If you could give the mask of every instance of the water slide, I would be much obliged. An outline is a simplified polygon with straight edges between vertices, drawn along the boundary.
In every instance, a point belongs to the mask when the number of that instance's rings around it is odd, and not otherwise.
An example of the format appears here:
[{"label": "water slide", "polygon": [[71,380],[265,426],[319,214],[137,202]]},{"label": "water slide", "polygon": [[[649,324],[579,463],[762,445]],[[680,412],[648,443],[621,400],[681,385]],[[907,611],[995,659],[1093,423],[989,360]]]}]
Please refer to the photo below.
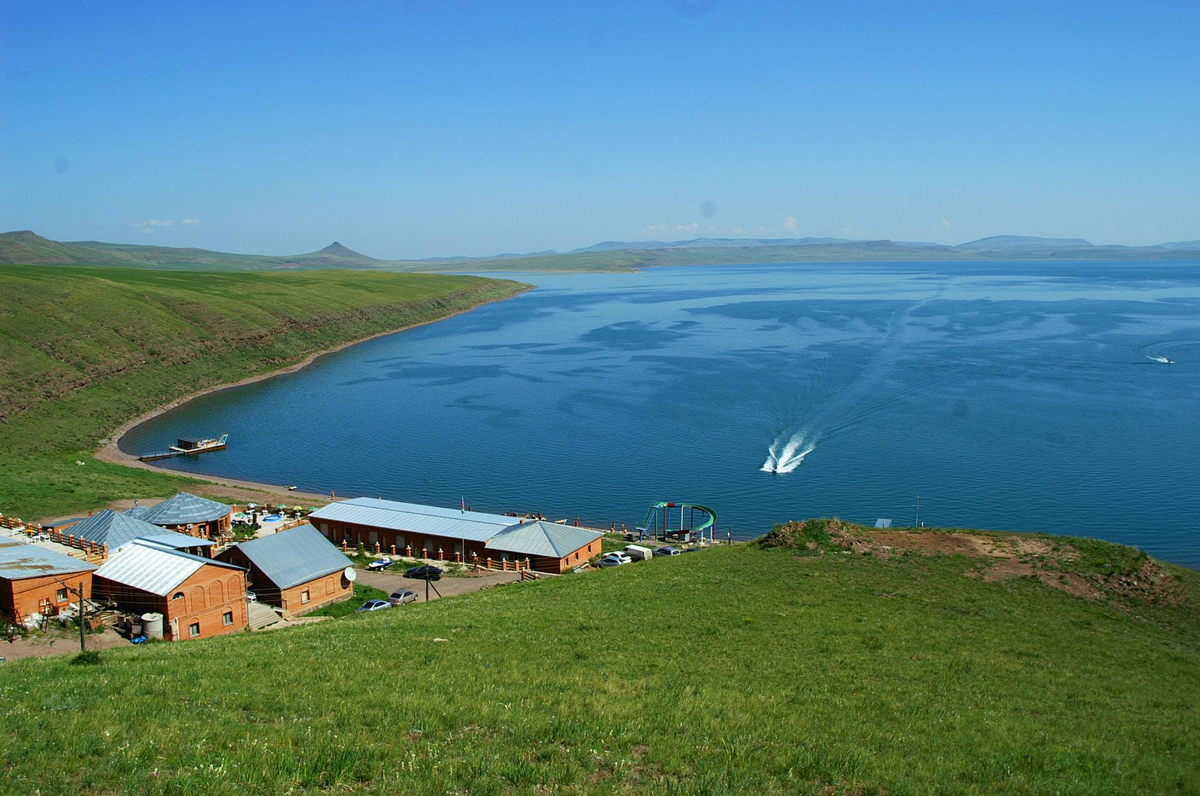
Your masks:
[{"label": "water slide", "polygon": [[637,529],[642,535],[665,538],[670,534],[688,533],[702,538],[706,535],[711,536],[715,528],[717,513],[712,509],[699,504],[684,502],[664,502],[653,503],[650,507],[644,521]]}]

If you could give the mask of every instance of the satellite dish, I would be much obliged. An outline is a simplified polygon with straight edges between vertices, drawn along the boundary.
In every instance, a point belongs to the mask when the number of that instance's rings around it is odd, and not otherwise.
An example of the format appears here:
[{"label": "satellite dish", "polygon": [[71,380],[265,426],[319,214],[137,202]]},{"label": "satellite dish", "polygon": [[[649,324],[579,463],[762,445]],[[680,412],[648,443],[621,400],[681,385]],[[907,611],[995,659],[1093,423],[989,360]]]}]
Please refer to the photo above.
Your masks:
[{"label": "satellite dish", "polygon": [[357,574],[353,567],[348,567],[344,569],[343,574],[346,580],[352,583],[356,580]]}]

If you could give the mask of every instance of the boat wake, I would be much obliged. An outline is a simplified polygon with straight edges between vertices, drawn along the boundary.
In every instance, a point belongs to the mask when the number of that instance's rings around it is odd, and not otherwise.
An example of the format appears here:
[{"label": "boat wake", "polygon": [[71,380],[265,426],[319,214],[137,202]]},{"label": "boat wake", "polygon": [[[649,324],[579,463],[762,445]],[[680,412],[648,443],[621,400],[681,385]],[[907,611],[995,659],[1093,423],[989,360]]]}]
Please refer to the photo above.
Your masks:
[{"label": "boat wake", "polygon": [[1166,364],[1174,364],[1175,361],[1163,355],[1155,354],[1144,354],[1145,357],[1157,363]]},{"label": "boat wake", "polygon": [[[791,407],[791,417],[804,413],[805,422],[785,421],[769,446],[766,459],[759,469],[766,473],[785,474],[794,472],[815,449],[819,443],[857,425],[867,418],[892,406],[920,387],[924,379],[899,389],[887,388],[894,368],[908,341],[911,330],[909,322],[913,312],[937,296],[932,296],[903,307],[891,316],[885,335],[875,348],[872,356],[851,376],[840,383],[826,385],[823,396],[804,395],[805,400]],[[829,374],[819,367],[815,374],[820,381]]]},{"label": "boat wake", "polygon": [[798,434],[791,437],[780,450],[779,445],[781,440],[777,440],[769,447],[767,459],[760,469],[765,472],[785,474],[793,471],[801,465],[803,461],[816,447],[816,442],[811,442],[806,445],[803,434]]}]

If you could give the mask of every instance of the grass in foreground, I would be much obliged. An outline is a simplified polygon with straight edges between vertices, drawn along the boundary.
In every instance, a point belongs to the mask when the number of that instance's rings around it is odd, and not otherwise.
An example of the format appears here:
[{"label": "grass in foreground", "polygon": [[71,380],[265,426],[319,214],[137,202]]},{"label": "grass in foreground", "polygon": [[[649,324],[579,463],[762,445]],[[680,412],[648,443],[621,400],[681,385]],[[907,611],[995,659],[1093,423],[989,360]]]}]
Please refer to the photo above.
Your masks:
[{"label": "grass in foreground", "polygon": [[795,550],[742,545],[574,576],[504,587],[428,604],[264,634],[104,652],[100,665],[79,667],[60,660],[19,662],[0,668],[7,740],[0,754],[7,792],[144,793],[618,793],[649,789],[671,793],[1034,793],[1195,792],[1200,786],[1200,624],[1195,613],[1197,573],[1173,568],[1183,607],[1126,600],[1088,601],[1026,577],[994,582],[972,577],[977,561],[960,555],[798,555]]},{"label": "grass in foreground", "polygon": [[101,507],[113,499],[169,494],[194,480],[104,463],[91,457],[98,444],[123,422],[196,391],[284,367],[316,351],[408,325],[440,318],[484,302],[509,297],[524,287],[518,283],[470,277],[331,271],[316,272],[198,273],[98,268],[0,266],[0,500],[0,512],[31,519]]}]

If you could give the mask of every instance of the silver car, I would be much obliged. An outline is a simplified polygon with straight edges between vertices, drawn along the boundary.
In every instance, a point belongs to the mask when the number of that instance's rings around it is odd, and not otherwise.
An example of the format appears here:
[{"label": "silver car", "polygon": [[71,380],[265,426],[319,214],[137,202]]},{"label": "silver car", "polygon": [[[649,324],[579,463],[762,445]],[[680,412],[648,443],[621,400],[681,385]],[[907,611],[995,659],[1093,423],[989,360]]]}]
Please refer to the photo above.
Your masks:
[{"label": "silver car", "polygon": [[387,602],[394,607],[417,601],[418,596],[414,591],[408,590],[397,590],[390,595]]}]

